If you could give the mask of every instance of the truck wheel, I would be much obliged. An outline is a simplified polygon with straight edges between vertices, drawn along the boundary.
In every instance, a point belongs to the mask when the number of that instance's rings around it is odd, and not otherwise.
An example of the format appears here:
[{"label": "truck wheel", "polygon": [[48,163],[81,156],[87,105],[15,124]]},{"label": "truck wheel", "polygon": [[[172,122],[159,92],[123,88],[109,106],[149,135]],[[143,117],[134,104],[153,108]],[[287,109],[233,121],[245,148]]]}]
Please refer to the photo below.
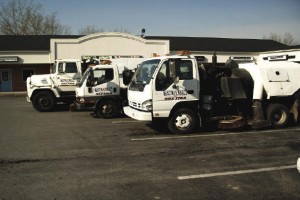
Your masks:
[{"label": "truck wheel", "polygon": [[32,100],[33,107],[37,110],[41,112],[45,112],[52,111],[54,108],[56,104],[56,99],[53,95],[52,93],[46,91],[42,91],[35,94]]},{"label": "truck wheel", "polygon": [[104,100],[96,105],[95,115],[96,113],[97,117],[101,117],[105,119],[107,119],[112,118],[117,116],[118,112],[118,107],[116,102],[112,100]]},{"label": "truck wheel", "polygon": [[185,134],[190,133],[194,130],[196,126],[197,116],[191,109],[183,108],[174,112],[174,113],[171,117],[168,122],[168,128],[172,133],[179,134]]},{"label": "truck wheel", "polygon": [[271,123],[274,128],[285,128],[288,123],[290,118],[290,114],[289,110],[285,105],[281,104],[270,104],[267,109],[267,118]]}]

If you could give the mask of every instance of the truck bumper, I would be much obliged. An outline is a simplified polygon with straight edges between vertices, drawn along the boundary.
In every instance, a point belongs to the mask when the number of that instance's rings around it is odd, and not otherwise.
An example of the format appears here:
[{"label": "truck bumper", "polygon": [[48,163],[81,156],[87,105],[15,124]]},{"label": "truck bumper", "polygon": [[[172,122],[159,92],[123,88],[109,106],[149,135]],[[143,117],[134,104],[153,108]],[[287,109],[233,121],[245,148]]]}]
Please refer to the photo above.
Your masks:
[{"label": "truck bumper", "polygon": [[300,174],[300,156],[297,161],[297,168]]},{"label": "truck bumper", "polygon": [[79,103],[78,101],[74,101],[73,103],[75,107],[76,110],[84,110],[90,108],[92,108],[94,105],[94,103],[89,104],[83,103]]},{"label": "truck bumper", "polygon": [[29,104],[31,102],[30,98],[27,96],[26,95],[26,100]]},{"label": "truck bumper", "polygon": [[128,106],[127,106],[123,108],[125,114],[130,117],[137,120],[144,121],[152,121],[152,113],[150,112],[145,112],[134,109]]}]

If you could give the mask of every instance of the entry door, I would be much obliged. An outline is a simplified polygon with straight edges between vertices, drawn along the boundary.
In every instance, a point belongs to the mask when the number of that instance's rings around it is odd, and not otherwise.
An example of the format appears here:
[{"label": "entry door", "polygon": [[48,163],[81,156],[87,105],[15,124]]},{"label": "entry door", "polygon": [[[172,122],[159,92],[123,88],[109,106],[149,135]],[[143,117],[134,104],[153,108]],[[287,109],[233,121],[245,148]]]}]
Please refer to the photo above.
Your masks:
[{"label": "entry door", "polygon": [[12,91],[12,86],[11,71],[9,70],[0,70],[0,92],[5,92]]}]

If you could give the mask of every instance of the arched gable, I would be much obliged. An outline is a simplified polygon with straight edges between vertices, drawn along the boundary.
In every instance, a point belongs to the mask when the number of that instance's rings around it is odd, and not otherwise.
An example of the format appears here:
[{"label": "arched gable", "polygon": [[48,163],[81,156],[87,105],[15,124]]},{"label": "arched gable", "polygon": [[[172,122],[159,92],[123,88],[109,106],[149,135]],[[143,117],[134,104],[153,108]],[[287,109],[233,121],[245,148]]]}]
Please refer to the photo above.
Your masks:
[{"label": "arched gable", "polygon": [[75,39],[51,39],[51,60],[60,59],[67,59],[73,58],[80,59],[84,56],[135,56],[150,57],[154,53],[161,55],[167,54],[170,52],[169,47],[169,40],[149,40],[130,34],[126,33],[112,32],[105,32],[103,33],[97,33],[88,35]]}]

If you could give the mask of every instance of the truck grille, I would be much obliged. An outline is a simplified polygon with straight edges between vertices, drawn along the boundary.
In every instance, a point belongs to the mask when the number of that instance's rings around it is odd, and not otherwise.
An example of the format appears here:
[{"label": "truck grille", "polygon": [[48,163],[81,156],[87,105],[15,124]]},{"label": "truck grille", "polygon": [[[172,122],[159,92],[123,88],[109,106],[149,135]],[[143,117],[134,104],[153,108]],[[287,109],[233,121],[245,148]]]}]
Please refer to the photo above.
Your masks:
[{"label": "truck grille", "polygon": [[141,109],[141,104],[136,102],[130,101],[129,102],[129,106],[133,107],[134,108]]}]

